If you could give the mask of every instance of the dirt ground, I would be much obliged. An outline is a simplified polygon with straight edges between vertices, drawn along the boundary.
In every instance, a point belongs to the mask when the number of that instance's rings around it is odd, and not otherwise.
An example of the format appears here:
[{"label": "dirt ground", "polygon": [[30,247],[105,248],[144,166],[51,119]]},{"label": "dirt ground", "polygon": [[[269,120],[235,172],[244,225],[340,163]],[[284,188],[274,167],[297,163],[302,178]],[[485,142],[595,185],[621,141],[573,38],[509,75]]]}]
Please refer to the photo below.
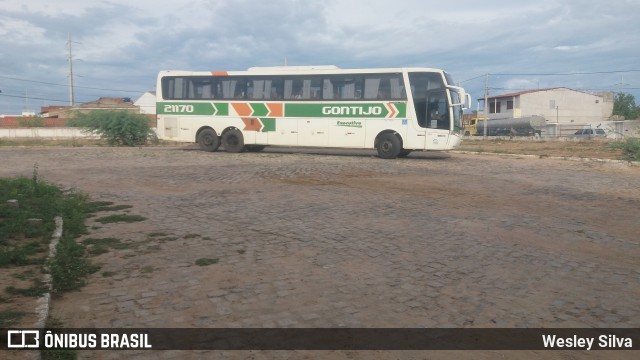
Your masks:
[{"label": "dirt ground", "polygon": [[551,157],[572,157],[585,158],[612,159],[621,160],[623,156],[621,149],[617,149],[612,146],[616,142],[612,140],[599,140],[595,139],[591,140],[551,140],[507,139],[491,139],[485,140],[472,138],[466,139],[457,150],[463,151],[503,153],[535,155]]},{"label": "dirt ground", "polygon": [[[29,176],[36,162],[43,179],[88,193],[92,198],[133,206],[130,212],[148,218],[142,223],[101,225],[87,235],[96,238],[114,237],[133,245],[92,258],[103,266],[84,289],[54,299],[52,315],[67,327],[463,327],[491,328],[640,327],[640,245],[639,241],[640,167],[617,163],[584,162],[452,153],[412,153],[408,158],[388,161],[376,158],[374,151],[271,149],[252,154],[204,153],[187,146],[144,148],[0,148],[3,165],[0,176]],[[635,358],[633,352],[538,351],[486,351],[480,352],[422,351],[224,352],[131,353],[132,358],[312,359],[317,358],[362,359],[582,359]],[[92,352],[80,354],[86,359],[117,358],[124,353]],[[536,143],[513,142],[505,153],[524,151]],[[194,266],[195,259],[214,256],[219,262],[209,267]],[[164,232],[162,239],[150,234]],[[573,147],[572,154],[585,152]]]}]

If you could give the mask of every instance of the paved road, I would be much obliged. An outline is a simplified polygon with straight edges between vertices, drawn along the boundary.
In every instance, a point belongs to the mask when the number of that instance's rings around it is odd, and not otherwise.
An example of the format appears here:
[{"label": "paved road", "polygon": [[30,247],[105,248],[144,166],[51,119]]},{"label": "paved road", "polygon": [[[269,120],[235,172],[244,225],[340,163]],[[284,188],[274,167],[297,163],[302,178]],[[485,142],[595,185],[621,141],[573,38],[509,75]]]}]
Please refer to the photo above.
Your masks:
[{"label": "paved road", "polygon": [[[408,159],[381,160],[368,151],[352,152],[278,149],[239,154],[199,152],[192,147],[160,148],[54,148],[0,149],[0,176],[31,176],[36,162],[40,178],[89,193],[93,199],[134,206],[129,212],[147,217],[143,223],[95,225],[88,238],[114,237],[130,245],[93,258],[103,266],[84,289],[54,300],[52,314],[70,327],[640,327],[640,168],[596,163],[434,153],[412,153]],[[314,357],[313,353],[220,352],[217,357]],[[422,358],[421,353],[350,353],[329,353],[337,357]],[[194,265],[199,258],[218,259],[218,263],[207,266]],[[181,358],[185,353],[166,352],[160,356]],[[86,356],[110,359],[106,351]],[[439,352],[428,357],[447,358],[452,354]],[[195,353],[194,357],[212,355]]]}]

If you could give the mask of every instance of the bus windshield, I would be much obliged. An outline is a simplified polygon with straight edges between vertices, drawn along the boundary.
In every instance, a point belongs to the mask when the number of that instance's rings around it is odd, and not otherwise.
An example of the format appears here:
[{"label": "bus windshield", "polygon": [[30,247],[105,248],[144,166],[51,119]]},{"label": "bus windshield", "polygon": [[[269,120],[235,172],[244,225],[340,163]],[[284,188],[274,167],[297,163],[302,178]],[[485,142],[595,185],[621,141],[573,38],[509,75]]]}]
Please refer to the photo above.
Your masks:
[{"label": "bus windshield", "polygon": [[413,98],[413,103],[417,118],[418,125],[423,128],[450,130],[450,119],[448,102],[447,97],[447,89],[444,83],[443,78],[439,73],[433,73],[411,72],[409,76]]}]

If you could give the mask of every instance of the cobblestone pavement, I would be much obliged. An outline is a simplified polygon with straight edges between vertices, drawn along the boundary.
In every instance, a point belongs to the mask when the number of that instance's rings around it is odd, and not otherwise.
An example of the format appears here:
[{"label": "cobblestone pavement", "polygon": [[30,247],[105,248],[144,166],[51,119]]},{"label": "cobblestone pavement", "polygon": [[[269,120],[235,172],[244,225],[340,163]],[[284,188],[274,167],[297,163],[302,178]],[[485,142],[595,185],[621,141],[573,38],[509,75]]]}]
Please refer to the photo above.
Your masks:
[{"label": "cobblestone pavement", "polygon": [[[206,153],[187,146],[150,148],[42,148],[0,149],[0,176],[31,176],[35,163],[42,179],[91,194],[91,198],[133,206],[129,213],[147,217],[147,221],[94,226],[88,238],[114,237],[130,244],[93,258],[102,268],[83,289],[53,300],[52,315],[70,327],[640,327],[640,168],[597,163],[435,153],[413,153],[407,159],[381,160],[368,151],[340,151],[268,149],[261,153]],[[450,352],[230,352],[133,352],[128,355],[140,358],[209,358],[447,358],[502,357],[509,352],[458,353]],[[82,353],[85,358],[119,358],[123,353]],[[217,264],[198,267],[195,263],[200,258],[219,259]],[[563,359],[571,353],[546,352],[544,357]],[[516,352],[519,358],[544,356],[536,352]],[[607,353],[591,353],[588,358],[604,358]]]}]

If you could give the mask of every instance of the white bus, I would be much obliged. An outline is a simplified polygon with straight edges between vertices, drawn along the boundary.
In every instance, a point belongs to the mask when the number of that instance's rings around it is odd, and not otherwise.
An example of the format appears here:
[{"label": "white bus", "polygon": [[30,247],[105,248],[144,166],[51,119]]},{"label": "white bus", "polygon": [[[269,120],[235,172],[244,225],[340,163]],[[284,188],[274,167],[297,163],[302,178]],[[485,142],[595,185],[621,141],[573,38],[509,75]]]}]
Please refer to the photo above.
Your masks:
[{"label": "white bus", "polygon": [[157,81],[158,138],[186,142],[197,142],[204,151],[215,151],[221,146],[228,152],[260,151],[266,146],[298,146],[366,149],[376,149],[380,158],[390,159],[406,155],[415,150],[449,150],[461,143],[463,109],[470,103],[470,97],[462,88],[454,86],[450,76],[443,70],[424,68],[370,69],[346,70],[331,66],[250,68],[246,71],[217,71],[211,72],[163,71],[159,73]]}]

